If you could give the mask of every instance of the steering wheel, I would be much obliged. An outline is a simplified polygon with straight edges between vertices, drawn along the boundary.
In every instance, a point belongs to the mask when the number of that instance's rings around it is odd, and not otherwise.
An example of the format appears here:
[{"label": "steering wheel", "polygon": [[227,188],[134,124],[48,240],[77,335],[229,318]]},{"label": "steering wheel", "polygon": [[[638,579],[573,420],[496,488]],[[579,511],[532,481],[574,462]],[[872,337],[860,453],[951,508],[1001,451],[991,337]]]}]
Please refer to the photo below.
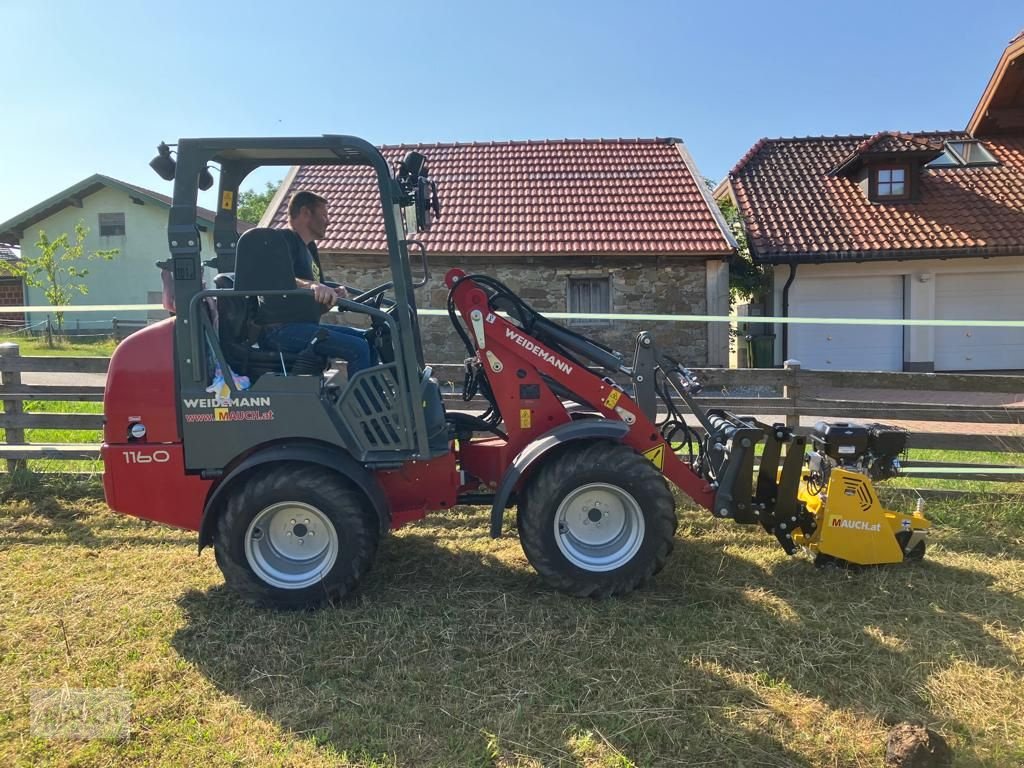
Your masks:
[{"label": "steering wheel", "polygon": [[[369,290],[360,293],[350,298],[351,301],[366,304],[374,307],[380,309],[385,300],[384,295],[387,291],[393,287],[394,283],[390,281],[376,286]],[[389,306],[393,306],[395,302],[389,299],[387,301]]]}]

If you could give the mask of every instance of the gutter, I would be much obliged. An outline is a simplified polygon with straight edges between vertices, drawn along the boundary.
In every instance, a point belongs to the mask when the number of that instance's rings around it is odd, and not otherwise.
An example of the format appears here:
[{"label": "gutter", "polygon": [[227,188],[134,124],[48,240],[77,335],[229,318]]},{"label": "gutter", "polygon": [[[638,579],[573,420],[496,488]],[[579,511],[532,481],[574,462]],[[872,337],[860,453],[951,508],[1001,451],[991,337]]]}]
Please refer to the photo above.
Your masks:
[{"label": "gutter", "polygon": [[[792,263],[790,266],[790,274],[783,288],[782,297],[782,317],[789,318],[789,293],[796,276],[798,263]],[[790,324],[786,323],[782,329],[782,352],[783,364],[788,358],[788,340]]]},{"label": "gutter", "polygon": [[875,251],[840,251],[829,253],[814,252],[764,256],[756,256],[756,263],[771,265],[789,265],[801,263],[819,264],[830,263],[850,263],[882,261],[891,262],[930,259],[988,258],[1002,256],[1019,256],[1024,248],[1024,243],[1017,245],[1007,245],[967,248],[918,249]]}]

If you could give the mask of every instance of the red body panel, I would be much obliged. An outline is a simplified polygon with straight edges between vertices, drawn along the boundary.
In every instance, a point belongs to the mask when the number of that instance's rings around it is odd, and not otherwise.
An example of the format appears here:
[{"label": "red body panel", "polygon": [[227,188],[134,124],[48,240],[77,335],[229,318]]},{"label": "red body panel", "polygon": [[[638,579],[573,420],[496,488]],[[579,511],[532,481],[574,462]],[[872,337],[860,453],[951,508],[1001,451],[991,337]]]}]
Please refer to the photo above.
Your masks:
[{"label": "red body panel", "polygon": [[207,497],[212,481],[201,479],[198,475],[185,475],[182,444],[159,444],[135,442],[128,444],[103,444],[101,454],[104,464],[104,487],[107,504],[115,511],[191,530],[198,530]]},{"label": "red body panel", "polygon": [[[174,396],[173,339],[174,319],[170,318],[138,331],[119,344],[111,358],[104,398],[104,442],[101,453],[104,463],[104,486],[107,505],[119,512],[197,531],[211,482],[186,474]],[[146,426],[146,436],[140,440],[129,440],[129,429],[135,422]]]},{"label": "red body panel", "polygon": [[113,444],[128,442],[128,430],[131,423],[141,421],[147,429],[146,443],[173,443],[181,441],[174,394],[175,384],[173,345],[174,318],[169,318],[132,334],[119,344],[112,355],[108,371],[104,397],[104,412],[105,416],[104,441]]},{"label": "red body panel", "polygon": [[479,483],[469,485],[469,492],[487,492],[495,489],[506,471],[510,467],[515,456],[507,440],[498,437],[474,439],[470,442],[460,443],[459,458],[461,468],[468,474],[482,482],[485,487],[480,489]]},{"label": "red body panel", "polygon": [[408,462],[399,469],[375,472],[375,476],[389,502],[391,511],[391,528],[397,528],[406,523],[423,518],[429,510],[447,509],[455,505],[460,483],[460,476],[456,466],[454,452],[425,462]]}]

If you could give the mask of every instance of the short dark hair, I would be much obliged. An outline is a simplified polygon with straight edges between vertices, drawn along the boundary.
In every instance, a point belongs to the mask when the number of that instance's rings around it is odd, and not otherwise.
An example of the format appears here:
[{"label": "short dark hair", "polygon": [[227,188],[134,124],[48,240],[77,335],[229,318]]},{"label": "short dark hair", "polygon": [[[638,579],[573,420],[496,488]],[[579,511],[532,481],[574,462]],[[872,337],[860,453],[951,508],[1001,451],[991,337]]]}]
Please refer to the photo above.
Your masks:
[{"label": "short dark hair", "polygon": [[293,219],[297,217],[302,208],[309,208],[311,211],[320,205],[327,205],[327,199],[310,191],[303,190],[294,193],[291,198],[288,206],[289,218]]}]

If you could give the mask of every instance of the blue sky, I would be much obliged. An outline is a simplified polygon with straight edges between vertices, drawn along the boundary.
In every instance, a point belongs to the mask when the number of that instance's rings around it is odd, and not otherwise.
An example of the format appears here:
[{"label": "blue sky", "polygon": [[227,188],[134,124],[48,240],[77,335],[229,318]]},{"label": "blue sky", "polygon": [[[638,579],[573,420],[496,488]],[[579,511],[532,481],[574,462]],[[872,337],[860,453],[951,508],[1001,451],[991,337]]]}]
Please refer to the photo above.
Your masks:
[{"label": "blue sky", "polygon": [[0,19],[4,21],[3,117],[0,123],[0,222],[96,172],[162,191],[171,189],[146,166],[158,141],[188,136],[355,134],[377,143],[526,139],[675,136],[684,139],[704,174],[717,180],[761,136],[869,133],[882,129],[921,130],[964,128],[1007,40],[1024,27],[1024,5],[1019,1],[965,2],[655,2],[481,1],[238,3],[0,0]]}]

